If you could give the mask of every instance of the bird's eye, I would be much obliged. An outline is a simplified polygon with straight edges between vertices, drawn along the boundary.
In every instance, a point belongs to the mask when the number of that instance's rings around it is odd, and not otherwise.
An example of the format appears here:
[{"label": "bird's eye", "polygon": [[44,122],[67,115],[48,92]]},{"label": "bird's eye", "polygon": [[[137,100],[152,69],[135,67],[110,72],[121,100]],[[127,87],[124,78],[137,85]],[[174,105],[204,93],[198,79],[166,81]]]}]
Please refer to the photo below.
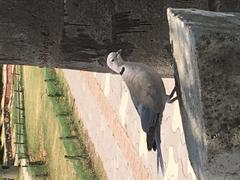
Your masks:
[{"label": "bird's eye", "polygon": [[114,59],[112,59],[111,62],[114,62]]}]

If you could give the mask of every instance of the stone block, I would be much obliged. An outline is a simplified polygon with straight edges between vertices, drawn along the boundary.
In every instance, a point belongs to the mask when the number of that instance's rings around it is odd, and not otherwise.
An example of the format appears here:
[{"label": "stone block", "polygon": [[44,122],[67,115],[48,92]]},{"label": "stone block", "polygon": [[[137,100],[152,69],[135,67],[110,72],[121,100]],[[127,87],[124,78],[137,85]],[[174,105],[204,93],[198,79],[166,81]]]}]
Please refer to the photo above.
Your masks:
[{"label": "stone block", "polygon": [[170,41],[173,51],[176,76],[179,84],[180,107],[186,141],[191,163],[196,174],[199,179],[240,179],[240,83],[240,13],[219,13],[193,9],[168,9],[168,17],[170,33]]}]

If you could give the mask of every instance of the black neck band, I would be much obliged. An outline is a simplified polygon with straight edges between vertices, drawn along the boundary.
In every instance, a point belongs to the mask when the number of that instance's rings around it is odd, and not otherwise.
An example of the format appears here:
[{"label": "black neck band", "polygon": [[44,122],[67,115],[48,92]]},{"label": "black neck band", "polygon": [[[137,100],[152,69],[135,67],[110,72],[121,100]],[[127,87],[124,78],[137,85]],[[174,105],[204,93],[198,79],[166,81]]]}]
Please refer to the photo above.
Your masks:
[{"label": "black neck band", "polygon": [[125,67],[122,67],[121,72],[120,70],[120,75],[122,75],[124,73],[125,69]]}]

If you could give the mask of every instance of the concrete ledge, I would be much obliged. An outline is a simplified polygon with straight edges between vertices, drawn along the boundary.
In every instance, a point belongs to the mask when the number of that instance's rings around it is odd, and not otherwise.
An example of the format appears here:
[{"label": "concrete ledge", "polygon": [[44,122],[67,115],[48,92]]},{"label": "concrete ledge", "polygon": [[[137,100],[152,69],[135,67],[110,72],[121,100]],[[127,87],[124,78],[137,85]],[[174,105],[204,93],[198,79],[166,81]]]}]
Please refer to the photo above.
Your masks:
[{"label": "concrete ledge", "polygon": [[[177,101],[172,104],[167,104],[164,112],[162,124],[162,145],[161,143],[165,168],[165,178],[161,174],[157,174],[156,157],[156,152],[148,152],[146,146],[146,140],[145,133],[142,131],[139,117],[132,102],[127,86],[119,75],[87,72],[82,71],[64,70],[65,76],[72,94],[75,99],[75,104],[84,127],[87,130],[90,140],[94,145],[95,149],[102,161],[104,168],[109,179],[127,179],[131,180],[134,179],[138,180],[159,179],[195,180],[196,178],[189,161],[181,120],[178,102]],[[171,91],[174,85],[174,79],[163,79],[168,93]]]},{"label": "concrete ledge", "polygon": [[240,179],[240,90],[240,13],[218,13],[192,9],[168,9],[168,18],[170,30],[170,41],[172,45],[181,94],[180,106],[184,129],[190,160],[196,174],[199,179]]}]

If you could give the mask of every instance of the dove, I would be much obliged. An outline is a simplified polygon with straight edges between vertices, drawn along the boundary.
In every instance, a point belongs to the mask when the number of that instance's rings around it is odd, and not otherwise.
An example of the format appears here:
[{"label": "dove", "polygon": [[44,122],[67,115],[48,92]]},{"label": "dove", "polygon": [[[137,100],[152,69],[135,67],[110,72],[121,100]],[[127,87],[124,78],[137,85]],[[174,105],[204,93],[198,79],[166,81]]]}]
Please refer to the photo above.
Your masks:
[{"label": "dove", "polygon": [[142,63],[134,62],[130,62],[124,61],[121,55],[121,50],[109,53],[107,60],[107,65],[111,70],[120,75],[121,75],[128,88],[134,105],[140,117],[141,121],[141,125],[143,130],[146,134],[146,138],[147,146],[148,151],[154,150],[155,152],[157,149],[157,170],[159,173],[159,165],[160,163],[162,173],[164,176],[164,166],[162,154],[161,149],[161,139],[160,137],[161,131],[160,127],[166,102],[172,103],[176,99],[170,100],[171,96],[173,96],[175,89],[175,87],[170,96],[166,95],[166,91],[162,80],[160,75],[154,70],[150,67]]}]

